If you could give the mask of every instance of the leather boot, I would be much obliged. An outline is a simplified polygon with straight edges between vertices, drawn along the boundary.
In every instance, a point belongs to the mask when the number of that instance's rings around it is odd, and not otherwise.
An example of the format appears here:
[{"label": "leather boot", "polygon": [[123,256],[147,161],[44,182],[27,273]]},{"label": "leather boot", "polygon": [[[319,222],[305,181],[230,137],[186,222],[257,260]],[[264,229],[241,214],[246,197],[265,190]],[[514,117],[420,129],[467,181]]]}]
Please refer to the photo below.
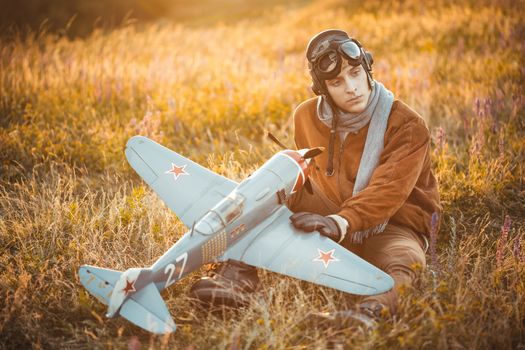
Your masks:
[{"label": "leather boot", "polygon": [[192,285],[190,292],[190,296],[196,299],[205,306],[221,306],[238,307],[247,305],[249,301],[249,295],[254,292],[257,288],[259,281],[256,268],[238,261],[232,260],[228,261],[211,270],[210,276],[203,277]]}]

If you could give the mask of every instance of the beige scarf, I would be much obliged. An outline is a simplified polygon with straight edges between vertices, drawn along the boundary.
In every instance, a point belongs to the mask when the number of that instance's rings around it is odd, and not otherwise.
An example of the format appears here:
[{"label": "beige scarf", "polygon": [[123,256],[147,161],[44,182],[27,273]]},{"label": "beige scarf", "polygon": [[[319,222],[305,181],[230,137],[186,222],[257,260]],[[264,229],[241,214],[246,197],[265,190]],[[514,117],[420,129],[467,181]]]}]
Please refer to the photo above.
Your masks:
[{"label": "beige scarf", "polygon": [[[384,137],[391,109],[394,99],[394,95],[379,82],[374,81],[371,94],[366,108],[363,112],[356,114],[345,112],[338,110],[339,116],[337,130],[343,143],[349,132],[356,132],[366,125],[370,122],[370,124],[353,191],[354,196],[368,186],[371,177],[378,164],[380,156],[384,146]],[[319,119],[330,128],[332,124],[333,111],[329,104],[320,96],[317,103],[317,111]],[[351,239],[352,243],[362,243],[362,240],[370,236],[383,232],[388,223],[389,217],[386,221],[374,227],[362,231],[358,231],[352,234]]]}]

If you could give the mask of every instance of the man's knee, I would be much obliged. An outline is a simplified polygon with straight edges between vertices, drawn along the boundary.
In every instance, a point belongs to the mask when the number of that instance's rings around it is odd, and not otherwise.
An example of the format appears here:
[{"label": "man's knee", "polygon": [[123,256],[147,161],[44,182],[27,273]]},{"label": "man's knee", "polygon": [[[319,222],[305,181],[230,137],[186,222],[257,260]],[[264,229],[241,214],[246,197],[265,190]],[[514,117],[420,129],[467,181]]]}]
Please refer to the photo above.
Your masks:
[{"label": "man's knee", "polygon": [[363,243],[363,258],[370,261],[374,261],[379,268],[386,270],[390,266],[394,267],[399,265],[408,267],[415,265],[421,268],[425,268],[426,262],[424,247],[424,240],[415,232],[407,228],[392,225],[388,225],[384,232],[368,238]]},{"label": "man's knee", "polygon": [[397,284],[404,283],[410,283],[418,275],[416,274],[426,267],[426,261],[425,254],[422,249],[418,247],[416,248],[409,246],[402,246],[391,250],[391,254],[388,254],[388,259],[382,263],[384,271],[392,276]]}]

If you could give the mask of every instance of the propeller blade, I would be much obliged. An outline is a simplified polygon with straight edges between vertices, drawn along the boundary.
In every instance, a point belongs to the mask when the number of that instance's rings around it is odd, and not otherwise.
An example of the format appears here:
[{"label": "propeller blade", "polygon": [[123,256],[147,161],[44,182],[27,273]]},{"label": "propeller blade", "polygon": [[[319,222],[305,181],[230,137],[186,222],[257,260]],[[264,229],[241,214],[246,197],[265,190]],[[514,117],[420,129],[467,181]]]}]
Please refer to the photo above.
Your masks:
[{"label": "propeller blade", "polygon": [[304,184],[305,187],[309,194],[313,195],[313,189],[309,178],[307,178]]},{"label": "propeller blade", "polygon": [[278,145],[283,149],[288,149],[288,147],[287,147],[278,140],[272,133],[268,131],[267,134],[267,135],[272,141]]},{"label": "propeller blade", "polygon": [[312,158],[320,154],[324,151],[324,147],[317,147],[309,149],[304,155],[303,158],[306,159]]}]

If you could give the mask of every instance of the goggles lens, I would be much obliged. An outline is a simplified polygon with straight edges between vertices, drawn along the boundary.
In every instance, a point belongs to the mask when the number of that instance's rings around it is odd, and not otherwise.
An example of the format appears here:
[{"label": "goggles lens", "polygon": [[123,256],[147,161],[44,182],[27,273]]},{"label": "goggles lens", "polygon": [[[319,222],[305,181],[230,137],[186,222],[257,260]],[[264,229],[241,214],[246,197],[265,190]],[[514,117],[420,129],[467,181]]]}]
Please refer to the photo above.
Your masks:
[{"label": "goggles lens", "polygon": [[319,72],[323,74],[328,74],[333,73],[340,63],[341,58],[340,55],[344,56],[350,61],[349,63],[354,66],[359,64],[361,60],[361,52],[358,46],[354,41],[348,40],[338,44],[337,49],[331,48],[317,56],[316,63],[316,67]]},{"label": "goggles lens", "polygon": [[359,60],[360,56],[361,56],[361,52],[359,48],[355,42],[351,41],[347,41],[343,43],[342,43],[340,47],[340,50],[351,59],[354,60]]},{"label": "goggles lens", "polygon": [[318,67],[319,71],[325,73],[333,71],[336,67],[338,58],[337,56],[337,52],[333,51],[331,51],[319,57],[318,63]]}]

